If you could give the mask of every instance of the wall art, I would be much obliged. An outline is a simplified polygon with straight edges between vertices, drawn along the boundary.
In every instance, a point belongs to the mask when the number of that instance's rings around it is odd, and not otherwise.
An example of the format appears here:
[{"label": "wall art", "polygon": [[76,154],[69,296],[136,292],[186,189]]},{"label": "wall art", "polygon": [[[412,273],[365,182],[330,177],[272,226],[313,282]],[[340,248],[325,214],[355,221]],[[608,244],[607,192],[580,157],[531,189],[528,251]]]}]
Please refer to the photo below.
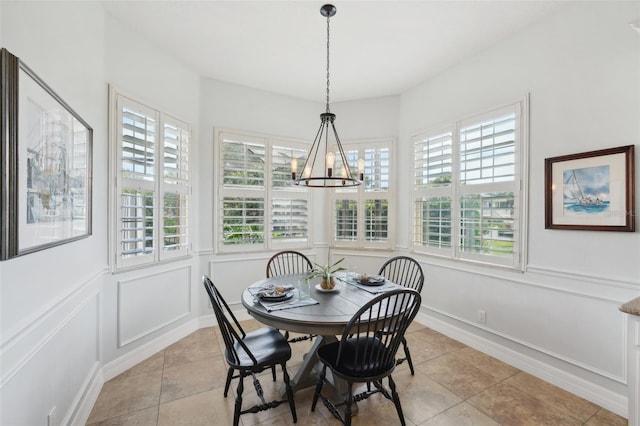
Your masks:
[{"label": "wall art", "polygon": [[5,49],[0,49],[1,71],[1,126],[0,175],[2,187],[1,206],[2,223],[0,227],[1,238],[0,259],[4,260],[91,236],[92,178],[92,147],[93,129],[22,61]]},{"label": "wall art", "polygon": [[624,231],[631,232],[635,231],[634,166],[634,145],[630,145],[550,158],[545,159],[545,228],[550,229],[562,229],[608,231]]}]

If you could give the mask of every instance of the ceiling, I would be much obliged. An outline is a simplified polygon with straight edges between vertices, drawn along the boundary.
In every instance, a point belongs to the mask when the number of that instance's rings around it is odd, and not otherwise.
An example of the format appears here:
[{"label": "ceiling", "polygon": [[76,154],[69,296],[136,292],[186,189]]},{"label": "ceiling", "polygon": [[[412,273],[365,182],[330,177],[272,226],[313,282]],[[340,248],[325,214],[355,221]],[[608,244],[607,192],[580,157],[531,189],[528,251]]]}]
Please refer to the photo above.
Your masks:
[{"label": "ceiling", "polygon": [[[327,35],[326,20],[319,11],[324,2],[303,0],[292,1],[136,0],[105,0],[104,4],[107,11],[124,24],[186,64],[189,68],[206,77],[308,100],[324,102],[326,95],[326,49]],[[397,95],[497,43],[559,8],[566,1],[468,1],[446,0],[380,1],[333,1],[338,13],[330,21],[330,78],[331,102]]]}]

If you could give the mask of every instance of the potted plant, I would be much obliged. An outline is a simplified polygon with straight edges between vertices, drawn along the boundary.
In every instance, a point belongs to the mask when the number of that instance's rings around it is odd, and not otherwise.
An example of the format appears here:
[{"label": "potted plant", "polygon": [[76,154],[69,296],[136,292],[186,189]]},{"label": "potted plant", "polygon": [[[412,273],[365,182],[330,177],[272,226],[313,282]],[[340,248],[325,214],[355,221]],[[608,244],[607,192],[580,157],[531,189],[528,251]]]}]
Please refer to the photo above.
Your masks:
[{"label": "potted plant", "polygon": [[322,289],[333,289],[335,286],[335,278],[332,276],[337,272],[342,271],[347,269],[337,266],[346,259],[343,257],[331,265],[321,265],[314,263],[314,267],[311,275],[309,279],[317,277],[321,277],[320,285]]}]

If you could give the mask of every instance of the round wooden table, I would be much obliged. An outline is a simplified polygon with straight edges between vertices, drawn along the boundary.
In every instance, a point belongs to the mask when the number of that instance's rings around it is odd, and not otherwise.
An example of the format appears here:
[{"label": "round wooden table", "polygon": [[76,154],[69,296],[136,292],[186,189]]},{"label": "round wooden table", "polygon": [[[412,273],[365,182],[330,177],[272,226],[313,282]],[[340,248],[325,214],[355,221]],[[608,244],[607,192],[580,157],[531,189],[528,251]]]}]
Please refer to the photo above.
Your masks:
[{"label": "round wooden table", "polygon": [[[315,289],[315,285],[319,282],[319,278],[311,281],[311,297],[320,303],[314,305],[269,311],[256,299],[249,289],[245,289],[242,295],[242,304],[255,319],[262,323],[275,328],[292,332],[317,335],[310,351],[304,357],[302,364],[291,381],[294,392],[316,384],[319,370],[316,366],[319,362],[317,356],[317,349],[323,345],[337,341],[336,337],[341,335],[346,325],[359,308],[376,295],[336,279],[336,290],[332,292],[321,292]],[[260,287],[268,284],[297,286],[298,279],[304,274],[295,274],[268,278],[252,284],[251,288]],[[328,371],[327,382],[334,391],[337,399],[342,399],[346,394],[346,384],[341,381],[331,377]]]}]

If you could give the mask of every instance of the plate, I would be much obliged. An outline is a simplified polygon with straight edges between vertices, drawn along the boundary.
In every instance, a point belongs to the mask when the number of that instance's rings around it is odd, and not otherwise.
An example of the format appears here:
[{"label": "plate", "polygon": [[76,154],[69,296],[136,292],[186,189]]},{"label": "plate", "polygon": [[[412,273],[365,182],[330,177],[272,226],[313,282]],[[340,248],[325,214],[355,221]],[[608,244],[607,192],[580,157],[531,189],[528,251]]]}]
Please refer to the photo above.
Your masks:
[{"label": "plate", "polygon": [[315,287],[316,290],[320,292],[334,292],[338,290],[338,288],[336,287],[331,288],[333,289],[326,289],[322,288],[320,284],[316,284]]},{"label": "plate", "polygon": [[292,298],[294,293],[292,292],[285,292],[287,293],[272,295],[263,294],[259,296],[262,300],[271,302],[288,300],[288,299]]},{"label": "plate", "polygon": [[369,279],[365,281],[358,277],[356,279],[357,282],[363,285],[376,286],[383,285],[385,282],[385,278],[381,276],[377,275],[372,275],[368,277]]}]

